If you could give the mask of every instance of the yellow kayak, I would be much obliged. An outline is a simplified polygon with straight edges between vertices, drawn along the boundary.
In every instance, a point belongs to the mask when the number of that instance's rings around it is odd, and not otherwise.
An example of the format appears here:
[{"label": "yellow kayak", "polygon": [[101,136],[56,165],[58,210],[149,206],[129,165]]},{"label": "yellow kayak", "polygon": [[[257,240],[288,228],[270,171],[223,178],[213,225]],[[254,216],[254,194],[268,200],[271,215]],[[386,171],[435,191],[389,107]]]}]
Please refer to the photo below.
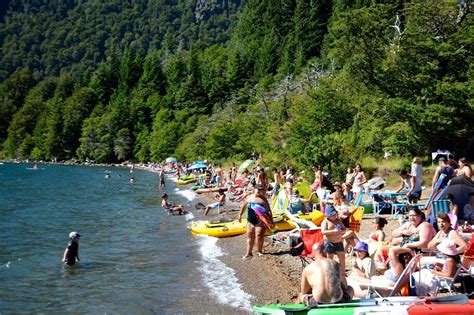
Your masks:
[{"label": "yellow kayak", "polygon": [[[218,221],[199,221],[191,222],[188,227],[193,234],[203,234],[215,237],[230,237],[244,234],[246,232],[247,220],[242,220],[242,222],[238,222],[238,220],[222,219]],[[275,226],[271,232],[284,231],[291,230],[296,228],[296,224],[284,216],[276,216],[274,219]],[[319,211],[315,211],[310,213],[304,214],[299,213],[294,215],[296,218],[310,221],[319,226],[325,217],[324,214]]]},{"label": "yellow kayak", "polygon": [[235,220],[229,221],[220,219],[220,221],[199,221],[191,222],[188,227],[193,234],[204,234],[209,236],[218,237],[229,237],[243,234],[246,232],[247,220],[242,220],[242,222]]},{"label": "yellow kayak", "polygon": [[196,182],[197,179],[195,178],[191,178],[193,179],[178,179],[177,182],[178,185],[185,185]]}]

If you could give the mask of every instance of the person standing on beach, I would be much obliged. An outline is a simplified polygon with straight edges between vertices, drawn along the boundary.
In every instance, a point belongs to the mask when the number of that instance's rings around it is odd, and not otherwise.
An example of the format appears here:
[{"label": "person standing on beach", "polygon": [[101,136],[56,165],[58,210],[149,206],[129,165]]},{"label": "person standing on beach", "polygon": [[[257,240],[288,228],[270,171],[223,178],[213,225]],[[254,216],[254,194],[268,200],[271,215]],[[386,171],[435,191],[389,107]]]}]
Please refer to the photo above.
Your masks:
[{"label": "person standing on beach", "polygon": [[81,235],[77,232],[72,232],[69,234],[70,242],[64,252],[62,260],[64,263],[70,266],[75,265],[76,261],[80,261],[79,254],[79,245],[78,243],[80,239]]},{"label": "person standing on beach", "polygon": [[447,162],[445,157],[442,157],[438,159],[439,165],[436,169],[432,181],[432,190],[434,190],[435,185],[439,178],[441,174],[445,174],[446,176],[442,181],[440,185],[439,189],[442,189],[447,186],[454,175],[454,170]]},{"label": "person standing on beach", "polygon": [[246,199],[241,208],[238,218],[239,222],[241,222],[244,211],[247,210],[247,248],[245,256],[241,258],[245,260],[253,257],[253,248],[256,239],[257,241],[257,254],[262,257],[263,253],[263,245],[265,233],[266,230],[273,228],[274,224],[273,225],[272,213],[267,199],[265,195],[266,191],[264,187],[258,184],[255,187],[255,192]]},{"label": "person standing on beach", "polygon": [[338,217],[338,213],[333,205],[329,204],[326,208],[326,217],[321,224],[321,230],[324,237],[324,242],[325,250],[327,254],[328,258],[332,259],[335,253],[337,255],[341,268],[341,272],[345,273],[345,254],[343,241],[343,237],[346,231],[346,228],[343,223]]}]

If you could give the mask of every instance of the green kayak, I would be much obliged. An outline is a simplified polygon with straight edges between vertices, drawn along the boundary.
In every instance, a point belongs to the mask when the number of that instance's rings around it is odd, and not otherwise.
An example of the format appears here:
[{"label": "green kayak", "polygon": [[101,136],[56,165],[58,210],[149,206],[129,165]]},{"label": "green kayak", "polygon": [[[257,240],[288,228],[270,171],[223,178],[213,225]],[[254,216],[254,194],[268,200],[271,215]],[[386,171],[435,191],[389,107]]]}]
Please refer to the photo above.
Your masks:
[{"label": "green kayak", "polygon": [[354,314],[354,309],[360,307],[377,307],[377,301],[373,300],[366,300],[364,301],[357,301],[349,303],[339,304],[322,304],[316,307],[312,308],[307,307],[303,304],[287,304],[277,305],[255,306],[252,308],[253,312],[261,314],[302,315],[312,315],[333,314],[350,315]]}]

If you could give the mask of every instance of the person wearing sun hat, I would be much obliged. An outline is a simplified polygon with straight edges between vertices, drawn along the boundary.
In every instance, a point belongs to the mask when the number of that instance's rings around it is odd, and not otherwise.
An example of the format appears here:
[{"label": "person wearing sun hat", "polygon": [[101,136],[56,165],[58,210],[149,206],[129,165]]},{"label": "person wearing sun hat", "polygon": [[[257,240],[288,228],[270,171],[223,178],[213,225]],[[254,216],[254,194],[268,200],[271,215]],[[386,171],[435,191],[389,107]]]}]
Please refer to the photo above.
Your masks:
[{"label": "person wearing sun hat", "polygon": [[454,241],[446,238],[441,243],[436,246],[436,248],[441,256],[446,257],[444,264],[439,263],[427,265],[426,268],[418,272],[413,273],[413,277],[417,282],[416,287],[418,296],[426,295],[435,291],[439,284],[439,277],[453,278],[461,261],[459,252]]},{"label": "person wearing sun hat", "polygon": [[349,286],[353,287],[355,297],[364,298],[367,292],[360,287],[360,283],[365,283],[371,279],[371,277],[375,275],[375,265],[373,260],[370,256],[368,252],[369,251],[368,244],[365,242],[359,241],[353,249],[356,253],[357,257],[353,266],[353,270],[347,280]]},{"label": "person wearing sun hat", "polygon": [[81,235],[77,232],[74,232],[74,231],[69,234],[70,242],[66,248],[64,252],[62,261],[66,264],[71,266],[75,264],[77,262],[75,261],[80,261],[79,254],[79,245],[78,243],[80,239]]},{"label": "person wearing sun hat", "polygon": [[326,217],[321,224],[321,230],[324,237],[324,244],[327,254],[328,258],[332,259],[335,253],[338,257],[339,261],[343,274],[345,271],[345,256],[343,240],[343,236],[346,231],[346,229],[342,222],[338,217],[338,212],[332,204],[328,204],[326,207],[325,212]]},{"label": "person wearing sun hat", "polygon": [[357,256],[355,265],[352,267],[354,268],[353,273],[358,276],[364,278],[370,279],[375,273],[375,267],[373,259],[370,257],[369,252],[368,244],[360,240],[356,245],[353,250],[355,251]]}]

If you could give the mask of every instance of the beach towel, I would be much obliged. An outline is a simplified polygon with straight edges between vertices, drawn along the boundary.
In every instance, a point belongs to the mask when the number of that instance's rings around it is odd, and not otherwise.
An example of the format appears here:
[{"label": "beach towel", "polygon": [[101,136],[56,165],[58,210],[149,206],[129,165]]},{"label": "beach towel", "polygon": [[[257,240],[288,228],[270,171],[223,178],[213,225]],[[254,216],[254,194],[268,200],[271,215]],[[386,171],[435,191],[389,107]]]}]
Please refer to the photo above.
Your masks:
[{"label": "beach towel", "polygon": [[258,218],[261,223],[268,229],[270,229],[273,227],[273,223],[272,218],[269,213],[265,208],[265,207],[258,203],[254,202],[249,202],[248,205],[248,209],[253,211]]}]

